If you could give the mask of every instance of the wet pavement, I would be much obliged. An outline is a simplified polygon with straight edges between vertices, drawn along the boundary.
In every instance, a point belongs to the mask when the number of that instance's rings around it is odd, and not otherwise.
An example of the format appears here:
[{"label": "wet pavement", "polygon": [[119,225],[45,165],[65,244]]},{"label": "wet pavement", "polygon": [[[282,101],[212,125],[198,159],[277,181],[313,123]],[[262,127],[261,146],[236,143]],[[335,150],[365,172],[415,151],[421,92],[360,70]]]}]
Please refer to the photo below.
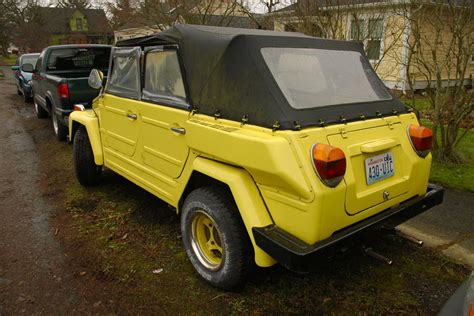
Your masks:
[{"label": "wet pavement", "polygon": [[424,241],[426,246],[437,248],[450,258],[468,265],[474,270],[474,193],[462,191],[457,191],[446,189],[443,204],[432,209],[408,221],[400,226],[400,230],[407,234]]},{"label": "wet pavement", "polygon": [[[22,98],[14,93],[15,87],[8,68],[2,66],[6,78],[0,81],[0,106],[2,115],[0,115],[0,236],[0,315],[6,315],[22,313],[29,314],[60,314],[83,310],[84,301],[78,288],[77,282],[65,263],[65,254],[59,243],[55,238],[55,232],[50,226],[49,219],[53,208],[47,197],[43,196],[40,187],[39,159],[34,141],[28,126],[24,126],[25,121],[34,117],[33,106],[29,104],[24,104]],[[49,125],[49,120],[41,124]]]}]

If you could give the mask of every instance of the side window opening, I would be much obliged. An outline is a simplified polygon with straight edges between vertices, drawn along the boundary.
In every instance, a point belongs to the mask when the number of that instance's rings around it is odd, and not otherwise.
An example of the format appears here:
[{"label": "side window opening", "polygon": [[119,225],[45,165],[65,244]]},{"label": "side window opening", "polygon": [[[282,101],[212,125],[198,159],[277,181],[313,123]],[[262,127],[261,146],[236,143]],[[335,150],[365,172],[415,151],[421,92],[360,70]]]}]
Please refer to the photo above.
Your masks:
[{"label": "side window opening", "polygon": [[119,49],[115,48],[113,52],[112,59],[112,68],[107,83],[106,91],[116,95],[128,98],[136,99],[140,99],[140,56],[141,52],[140,48],[124,49]]},{"label": "side window opening", "polygon": [[158,49],[150,51],[146,55],[144,69],[144,75],[143,98],[153,101],[163,100],[164,99],[182,103],[186,103],[186,95],[178,57],[176,50],[172,49],[163,50]]}]

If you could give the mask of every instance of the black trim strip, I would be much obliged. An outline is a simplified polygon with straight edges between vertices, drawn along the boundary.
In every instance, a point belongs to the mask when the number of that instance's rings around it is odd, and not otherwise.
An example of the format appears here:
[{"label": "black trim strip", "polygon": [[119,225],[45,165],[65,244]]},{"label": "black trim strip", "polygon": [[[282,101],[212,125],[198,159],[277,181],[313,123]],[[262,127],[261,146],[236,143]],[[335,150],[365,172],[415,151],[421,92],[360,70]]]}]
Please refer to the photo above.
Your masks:
[{"label": "black trim strip", "polygon": [[370,228],[383,226],[387,228],[392,228],[404,222],[409,219],[418,215],[437,205],[441,204],[443,200],[444,190],[442,187],[429,183],[427,193],[423,196],[417,197],[409,200],[397,206],[390,208],[362,221],[338,231],[328,238],[320,241],[312,245],[309,245],[281,229],[275,225],[271,225],[264,227],[253,227],[252,229],[256,244],[281,264],[294,271],[304,271],[306,261],[323,249],[335,244],[340,241],[348,238],[364,230]]}]

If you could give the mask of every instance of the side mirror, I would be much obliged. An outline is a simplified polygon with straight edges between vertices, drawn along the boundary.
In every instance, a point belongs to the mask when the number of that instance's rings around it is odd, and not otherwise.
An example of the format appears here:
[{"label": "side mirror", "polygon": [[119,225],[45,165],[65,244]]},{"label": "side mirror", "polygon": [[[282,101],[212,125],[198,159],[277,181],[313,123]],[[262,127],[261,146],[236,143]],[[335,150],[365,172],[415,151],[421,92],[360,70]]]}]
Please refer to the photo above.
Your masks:
[{"label": "side mirror", "polygon": [[11,68],[12,71],[17,71],[21,68],[17,65],[13,66]]},{"label": "side mirror", "polygon": [[34,70],[34,66],[32,64],[26,63],[28,64],[24,64],[21,66],[21,70],[28,73],[32,73]]},{"label": "side mirror", "polygon": [[102,88],[102,84],[104,77],[104,75],[101,70],[93,69],[90,74],[88,80],[88,85],[94,89],[98,89]]}]

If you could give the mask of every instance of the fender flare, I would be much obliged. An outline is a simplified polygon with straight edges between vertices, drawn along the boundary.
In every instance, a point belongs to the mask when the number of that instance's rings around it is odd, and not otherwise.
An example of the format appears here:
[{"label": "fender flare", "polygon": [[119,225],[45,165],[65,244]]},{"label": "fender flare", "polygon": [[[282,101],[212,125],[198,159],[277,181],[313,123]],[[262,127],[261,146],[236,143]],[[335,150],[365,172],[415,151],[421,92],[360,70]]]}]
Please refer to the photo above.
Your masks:
[{"label": "fender flare", "polygon": [[76,131],[80,126],[80,125],[85,126],[89,139],[92,149],[94,157],[94,161],[96,165],[104,165],[104,160],[102,146],[100,135],[100,130],[98,118],[93,110],[88,110],[84,111],[75,111],[70,114],[69,119],[69,141],[72,142]]},{"label": "fender flare", "polygon": [[255,259],[256,264],[261,267],[268,267],[273,265],[277,262],[260,248],[256,245],[252,230],[253,227],[263,227],[274,224],[268,212],[258,189],[253,179],[245,169],[239,168],[204,158],[198,157],[193,160],[193,169],[214,179],[220,182],[227,184],[233,196],[254,249]]}]

